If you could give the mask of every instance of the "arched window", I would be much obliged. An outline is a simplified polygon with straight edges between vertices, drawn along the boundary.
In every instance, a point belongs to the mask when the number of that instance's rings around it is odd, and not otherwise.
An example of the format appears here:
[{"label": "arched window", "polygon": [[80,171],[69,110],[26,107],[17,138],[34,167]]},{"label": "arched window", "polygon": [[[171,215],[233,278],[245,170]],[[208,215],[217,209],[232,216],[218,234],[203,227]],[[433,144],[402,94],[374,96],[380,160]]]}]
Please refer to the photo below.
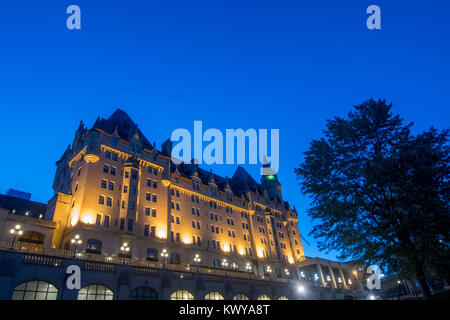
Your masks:
[{"label": "arched window", "polygon": [[23,245],[35,246],[42,247],[44,243],[44,238],[45,238],[44,234],[38,232],[32,231],[24,231],[22,235],[18,240],[18,244],[19,243]]},{"label": "arched window", "polygon": [[110,289],[102,285],[96,284],[91,284],[81,289],[78,293],[78,300],[113,300],[113,291]]},{"label": "arched window", "polygon": [[239,269],[239,265],[237,263],[233,262],[231,265],[231,268],[234,270],[238,270]]},{"label": "arched window", "polygon": [[44,281],[36,280],[24,282],[18,285],[14,288],[11,300],[57,300],[58,289],[51,284]]},{"label": "arched window", "polygon": [[171,294],[171,300],[194,300],[194,298],[193,294],[186,290],[177,290]]},{"label": "arched window", "polygon": [[86,252],[89,253],[100,254],[102,249],[102,241],[101,241],[97,239],[90,239],[88,240],[87,241]]},{"label": "arched window", "polygon": [[280,300],[290,300],[285,296],[281,296],[277,299]]},{"label": "arched window", "polygon": [[261,295],[256,299],[259,300],[271,300],[270,297],[264,294],[262,295]]},{"label": "arched window", "polygon": [[236,294],[238,295],[234,296],[233,300],[249,300],[249,297],[244,294]]},{"label": "arched window", "polygon": [[148,248],[147,251],[147,260],[150,261],[158,261],[158,250],[154,248]]},{"label": "arched window", "polygon": [[213,266],[218,268],[219,266],[220,268],[220,261],[218,259],[214,259],[213,262]]},{"label": "arched window", "polygon": [[132,291],[131,291],[129,296],[130,300],[158,300],[158,294],[155,290],[145,287],[139,287],[141,288],[137,288]]},{"label": "arched window", "polygon": [[180,254],[175,252],[171,254],[170,263],[175,264],[179,264],[181,263],[181,259]]},{"label": "arched window", "polygon": [[224,297],[218,292],[210,292],[212,293],[208,293],[205,297],[205,300],[224,300]]}]

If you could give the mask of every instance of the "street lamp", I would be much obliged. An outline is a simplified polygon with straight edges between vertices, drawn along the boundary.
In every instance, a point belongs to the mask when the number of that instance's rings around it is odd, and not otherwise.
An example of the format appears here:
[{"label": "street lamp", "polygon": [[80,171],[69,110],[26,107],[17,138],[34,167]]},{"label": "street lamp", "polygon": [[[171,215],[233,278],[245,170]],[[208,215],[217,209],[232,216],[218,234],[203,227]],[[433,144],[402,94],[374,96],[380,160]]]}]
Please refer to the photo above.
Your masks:
[{"label": "street lamp", "polygon": [[200,255],[198,254],[197,253],[194,257],[194,262],[198,265],[201,261]]},{"label": "street lamp", "polygon": [[284,270],[286,275],[287,276],[291,275],[290,274],[289,270],[287,268]]},{"label": "street lamp", "polygon": [[252,272],[252,267],[250,263],[247,263],[246,265],[246,269],[248,272]]},{"label": "street lamp", "polygon": [[127,242],[124,242],[120,248],[120,251],[123,258],[124,258],[128,257],[130,249],[130,248]]},{"label": "street lamp", "polygon": [[222,264],[223,267],[227,267],[228,266],[228,262],[227,259],[223,259]]},{"label": "street lamp", "polygon": [[162,266],[166,267],[166,259],[167,259],[169,255],[166,249],[163,249],[162,254],[161,252],[161,257],[163,257],[164,265]]},{"label": "street lamp", "polygon": [[377,298],[373,295],[370,295],[369,298],[370,300],[374,300]]},{"label": "street lamp", "polygon": [[77,245],[80,245],[82,242],[81,238],[80,240],[80,235],[76,234],[71,240],[71,242],[74,246],[74,255],[76,255],[77,251]]},{"label": "street lamp", "polygon": [[14,235],[13,240],[11,246],[12,249],[14,246],[15,240],[17,235],[19,235],[19,236],[23,234],[23,230],[22,232],[21,227],[20,225],[16,225],[15,228],[10,229],[10,234]]},{"label": "street lamp", "polygon": [[299,285],[297,288],[298,292],[302,295],[303,300],[305,300],[305,287],[303,285]]}]

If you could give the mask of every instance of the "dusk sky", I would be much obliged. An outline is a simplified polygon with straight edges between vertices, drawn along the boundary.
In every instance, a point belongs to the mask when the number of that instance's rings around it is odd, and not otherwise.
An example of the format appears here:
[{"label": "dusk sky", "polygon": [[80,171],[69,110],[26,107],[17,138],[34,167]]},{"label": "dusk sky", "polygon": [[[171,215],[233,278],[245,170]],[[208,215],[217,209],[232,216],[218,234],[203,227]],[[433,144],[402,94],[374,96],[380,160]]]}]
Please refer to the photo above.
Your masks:
[{"label": "dusk sky", "polygon": [[[52,184],[57,161],[72,141],[80,119],[90,128],[98,116],[108,118],[117,107],[125,110],[150,140],[160,146],[177,127],[192,130],[194,120],[203,120],[203,128],[234,129],[280,129],[280,177],[284,198],[296,207],[300,214],[300,230],[312,246],[303,243],[306,256],[335,258],[335,253],[318,252],[315,240],[308,236],[313,224],[307,214],[309,199],[302,195],[293,171],[301,162],[311,140],[320,137],[327,119],[347,114],[353,106],[371,98],[385,98],[407,122],[414,121],[414,133],[433,127],[448,128],[450,123],[450,2],[442,0],[417,1],[345,0],[302,1],[194,0],[126,0],[19,1],[1,0],[0,7],[0,132],[1,167],[0,194],[12,188],[32,193],[32,200],[46,202],[53,196]],[[81,9],[81,30],[68,30],[66,26],[66,7],[76,3]],[[368,30],[366,8],[374,3],[381,8],[382,30]],[[214,172],[231,177],[237,166],[212,166]],[[246,169],[259,181],[259,165],[245,165]]]}]

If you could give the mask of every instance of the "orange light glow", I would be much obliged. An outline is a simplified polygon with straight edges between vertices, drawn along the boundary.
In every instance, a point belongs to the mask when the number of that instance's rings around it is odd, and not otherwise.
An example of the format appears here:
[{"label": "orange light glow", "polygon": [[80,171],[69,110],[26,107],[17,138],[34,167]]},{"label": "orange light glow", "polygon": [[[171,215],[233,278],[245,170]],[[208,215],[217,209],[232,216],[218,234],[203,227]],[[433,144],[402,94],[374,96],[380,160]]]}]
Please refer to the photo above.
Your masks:
[{"label": "orange light glow", "polygon": [[257,250],[257,254],[259,258],[263,258],[264,256],[263,249],[262,248],[258,248]]},{"label": "orange light glow", "polygon": [[229,244],[224,244],[223,247],[223,251],[225,252],[229,252],[230,251],[230,247]]},{"label": "orange light glow", "polygon": [[288,260],[290,264],[293,264],[294,262],[294,260],[292,256],[288,256]]},{"label": "orange light glow", "polygon": [[160,227],[157,231],[157,237],[161,239],[165,239],[167,235],[166,236],[166,232],[165,229],[161,228]]},{"label": "orange light glow", "polygon": [[245,252],[243,248],[240,248],[239,250],[239,254],[242,255],[244,255],[244,251]]},{"label": "orange light glow", "polygon": [[191,238],[190,237],[186,235],[186,236],[183,237],[183,242],[186,244],[191,244]]},{"label": "orange light glow", "polygon": [[95,221],[94,217],[90,214],[83,214],[82,218],[81,219],[82,222],[86,224],[94,224],[95,222]]}]

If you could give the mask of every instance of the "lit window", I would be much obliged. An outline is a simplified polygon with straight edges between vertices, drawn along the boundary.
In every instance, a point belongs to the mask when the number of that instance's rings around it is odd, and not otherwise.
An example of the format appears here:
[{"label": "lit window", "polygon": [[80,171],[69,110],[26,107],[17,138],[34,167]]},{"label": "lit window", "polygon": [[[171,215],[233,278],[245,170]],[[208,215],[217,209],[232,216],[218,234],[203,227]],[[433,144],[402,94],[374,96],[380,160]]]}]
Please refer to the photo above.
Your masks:
[{"label": "lit window", "polygon": [[58,290],[56,287],[49,283],[42,281],[28,281],[18,285],[14,288],[11,300],[57,300]]},{"label": "lit window", "polygon": [[88,286],[81,289],[78,294],[78,300],[113,300],[113,291],[106,287],[102,285],[94,284]]},{"label": "lit window", "polygon": [[224,297],[218,292],[210,292],[212,293],[208,293],[205,297],[205,300],[224,300]]},{"label": "lit window", "polygon": [[171,300],[194,300],[194,298],[193,294],[186,290],[177,290],[171,294]]}]

